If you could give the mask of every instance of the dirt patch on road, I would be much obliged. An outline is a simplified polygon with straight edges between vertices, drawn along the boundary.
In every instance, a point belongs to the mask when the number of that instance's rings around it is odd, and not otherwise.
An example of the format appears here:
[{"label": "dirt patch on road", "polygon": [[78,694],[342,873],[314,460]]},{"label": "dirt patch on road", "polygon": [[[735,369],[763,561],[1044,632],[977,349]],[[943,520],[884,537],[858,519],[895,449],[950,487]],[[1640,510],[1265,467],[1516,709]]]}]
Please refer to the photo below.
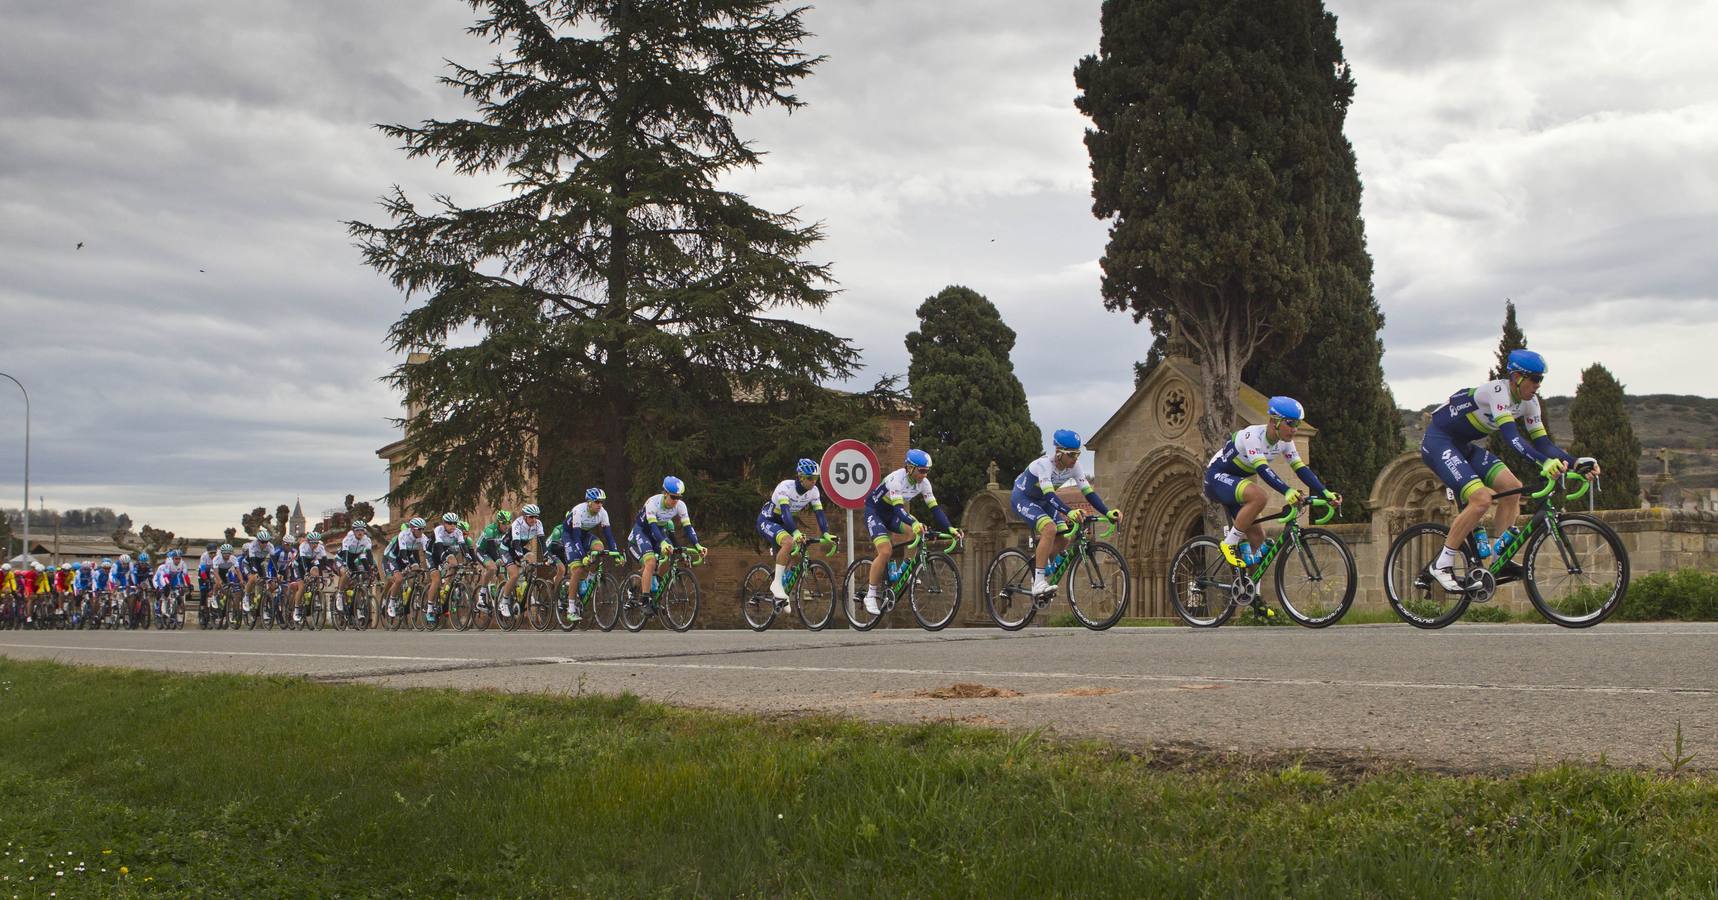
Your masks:
[{"label": "dirt patch on road", "polygon": [[1058,692],[1060,696],[1087,697],[1102,696],[1121,692],[1116,688],[1083,687],[1070,689]]},{"label": "dirt patch on road", "polygon": [[976,683],[961,682],[938,688],[919,690],[913,693],[914,697],[928,699],[972,699],[1015,698],[1023,696],[1021,692],[1011,689],[988,686]]}]

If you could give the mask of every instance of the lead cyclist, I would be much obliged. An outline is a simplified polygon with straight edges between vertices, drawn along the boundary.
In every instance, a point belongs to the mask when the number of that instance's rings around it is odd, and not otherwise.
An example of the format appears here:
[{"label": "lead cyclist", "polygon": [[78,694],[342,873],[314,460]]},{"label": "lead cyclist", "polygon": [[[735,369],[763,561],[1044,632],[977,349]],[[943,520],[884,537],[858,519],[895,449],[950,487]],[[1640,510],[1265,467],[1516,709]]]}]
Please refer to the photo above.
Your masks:
[{"label": "lead cyclist", "polygon": [[[1537,465],[1543,478],[1556,478],[1574,462],[1567,453],[1554,445],[1545,428],[1537,394],[1548,368],[1542,355],[1520,348],[1508,354],[1505,377],[1456,393],[1434,412],[1419,450],[1423,462],[1467,504],[1451,524],[1444,547],[1429,573],[1447,593],[1460,593],[1465,589],[1453,576],[1463,543],[1495,504],[1493,527],[1498,536],[1487,552],[1494,554],[1504,550],[1516,539],[1513,527],[1521,506],[1519,493],[1494,501],[1494,493],[1518,490],[1523,484],[1496,455],[1474,442],[1499,433],[1515,451]],[[1600,474],[1600,467],[1593,460],[1591,473]]]}]

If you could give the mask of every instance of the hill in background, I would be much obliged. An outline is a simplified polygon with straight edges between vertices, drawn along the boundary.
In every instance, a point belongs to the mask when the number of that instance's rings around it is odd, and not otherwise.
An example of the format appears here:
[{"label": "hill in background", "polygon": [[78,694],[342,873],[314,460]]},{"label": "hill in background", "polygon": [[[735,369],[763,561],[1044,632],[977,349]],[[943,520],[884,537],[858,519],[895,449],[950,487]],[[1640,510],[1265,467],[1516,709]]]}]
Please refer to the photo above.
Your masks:
[{"label": "hill in background", "polygon": [[[1686,395],[1654,394],[1650,395],[1625,395],[1625,401],[1633,427],[1643,449],[1639,469],[1644,487],[1664,469],[1658,455],[1661,450],[1670,449],[1672,477],[1685,489],[1702,489],[1718,487],[1718,399]],[[1545,397],[1543,404],[1550,432],[1561,445],[1566,445],[1572,435],[1569,414],[1572,396]],[[1441,404],[1434,404],[1418,411],[1400,410],[1407,449],[1417,449],[1427,414]]]}]

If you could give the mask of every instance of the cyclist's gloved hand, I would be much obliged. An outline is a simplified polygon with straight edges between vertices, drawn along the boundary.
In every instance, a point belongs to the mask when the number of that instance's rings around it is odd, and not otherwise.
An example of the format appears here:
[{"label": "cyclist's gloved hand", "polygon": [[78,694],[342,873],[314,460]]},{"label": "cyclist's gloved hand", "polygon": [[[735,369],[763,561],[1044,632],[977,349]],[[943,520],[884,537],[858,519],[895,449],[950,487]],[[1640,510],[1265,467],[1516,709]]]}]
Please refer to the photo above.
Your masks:
[{"label": "cyclist's gloved hand", "polygon": [[796,529],[796,530],[791,533],[792,538],[796,544],[804,542],[805,537],[802,531]]},{"label": "cyclist's gloved hand", "polygon": [[614,560],[619,561],[624,559],[624,554],[620,551],[608,551],[608,555]]},{"label": "cyclist's gloved hand", "polygon": [[1553,457],[1551,457],[1542,462],[1540,468],[1540,472],[1542,476],[1548,479],[1553,479],[1558,477],[1566,470],[1567,466],[1563,460]]},{"label": "cyclist's gloved hand", "polygon": [[674,545],[669,540],[664,540],[659,544],[659,554],[666,555],[672,552]]},{"label": "cyclist's gloved hand", "polygon": [[1325,489],[1320,496],[1329,504],[1341,506],[1342,501],[1341,495],[1329,489]]},{"label": "cyclist's gloved hand", "polygon": [[1296,488],[1290,488],[1285,495],[1285,502],[1289,505],[1296,505],[1303,497],[1302,492]]},{"label": "cyclist's gloved hand", "polygon": [[1110,522],[1119,524],[1122,521],[1123,515],[1122,511],[1118,508],[1112,508],[1106,515],[1106,517]]},{"label": "cyclist's gloved hand", "polygon": [[708,555],[708,551],[703,544],[699,543],[692,548],[700,557],[704,557]]}]

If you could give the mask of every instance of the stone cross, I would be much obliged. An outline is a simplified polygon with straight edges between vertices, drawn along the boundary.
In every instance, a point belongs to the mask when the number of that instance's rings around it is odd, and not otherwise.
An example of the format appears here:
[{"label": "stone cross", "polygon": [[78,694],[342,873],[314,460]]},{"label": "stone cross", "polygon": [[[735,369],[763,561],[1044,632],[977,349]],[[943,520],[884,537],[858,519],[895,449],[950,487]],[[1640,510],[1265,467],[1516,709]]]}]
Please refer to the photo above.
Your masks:
[{"label": "stone cross", "polygon": [[1671,475],[1670,466],[1672,455],[1670,448],[1661,448],[1658,455],[1663,467],[1662,475],[1667,476]]},{"label": "stone cross", "polygon": [[999,485],[997,481],[998,466],[995,460],[992,460],[987,468],[988,480],[987,489],[994,490],[999,490]]}]

